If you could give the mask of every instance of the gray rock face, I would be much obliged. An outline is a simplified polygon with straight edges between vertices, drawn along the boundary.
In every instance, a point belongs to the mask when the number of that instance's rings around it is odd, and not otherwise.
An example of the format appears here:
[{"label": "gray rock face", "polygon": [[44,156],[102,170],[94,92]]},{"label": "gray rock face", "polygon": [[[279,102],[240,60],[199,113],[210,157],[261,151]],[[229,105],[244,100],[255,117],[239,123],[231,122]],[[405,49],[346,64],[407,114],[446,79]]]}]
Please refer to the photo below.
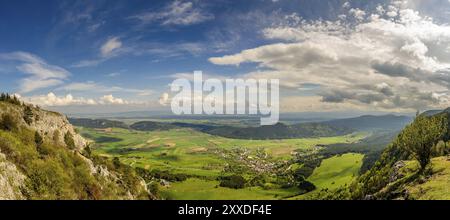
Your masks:
[{"label": "gray rock face", "polygon": [[399,161],[395,163],[392,169],[393,169],[393,171],[390,176],[389,178],[389,182],[394,182],[399,179],[403,178],[403,175],[399,173],[400,169],[406,166],[407,165],[403,162],[405,161]]},{"label": "gray rock face", "polygon": [[76,149],[81,150],[85,148],[87,144],[87,142],[85,139],[75,132],[75,130],[71,124],[68,121],[66,117],[57,113],[50,112],[44,111],[35,111],[36,118],[39,119],[34,121],[31,126],[42,134],[48,136],[53,137],[53,136],[57,130],[59,135],[59,139],[62,143],[64,139],[64,135],[68,132],[72,134],[75,143]]},{"label": "gray rock face", "polygon": [[61,144],[64,144],[64,135],[68,132],[72,134],[75,143],[76,149],[80,151],[85,148],[88,142],[85,139],[75,132],[75,130],[64,115],[58,113],[35,108],[32,108],[33,114],[33,120],[31,124],[27,124],[23,119],[25,107],[21,106],[13,105],[8,105],[2,104],[0,107],[0,115],[4,113],[10,113],[17,116],[19,118],[19,122],[21,126],[25,126],[30,129],[38,131],[42,136],[46,136],[52,138],[57,130],[57,132]]},{"label": "gray rock face", "polygon": [[0,152],[0,200],[20,200],[24,198],[20,190],[20,188],[24,187],[25,177],[24,175],[20,173],[15,165],[6,160],[6,158],[4,154]]}]

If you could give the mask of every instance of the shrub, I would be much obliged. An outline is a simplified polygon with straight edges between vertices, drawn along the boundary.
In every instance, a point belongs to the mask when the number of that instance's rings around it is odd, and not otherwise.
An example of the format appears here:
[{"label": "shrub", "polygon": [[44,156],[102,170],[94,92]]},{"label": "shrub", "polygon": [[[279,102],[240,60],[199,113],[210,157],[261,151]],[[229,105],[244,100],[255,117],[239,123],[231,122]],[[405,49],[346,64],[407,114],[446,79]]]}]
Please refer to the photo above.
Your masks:
[{"label": "shrub", "polygon": [[33,121],[33,119],[34,115],[32,109],[30,108],[32,107],[26,106],[24,110],[23,117],[24,121],[30,126]]},{"label": "shrub", "polygon": [[154,196],[158,198],[160,197],[160,184],[156,182],[151,182],[148,187],[149,192]]},{"label": "shrub", "polygon": [[143,168],[141,168],[137,167],[136,170],[137,174],[143,178],[145,180],[149,182],[153,180],[154,179],[163,179],[172,182],[181,182],[186,180],[186,179],[191,176],[185,174],[177,173],[171,173],[168,171],[162,171],[157,169],[153,170],[150,171]]},{"label": "shrub", "polygon": [[69,149],[73,149],[72,150],[76,148],[75,143],[73,137],[73,136],[69,131],[65,134],[64,139],[64,141],[66,145]]},{"label": "shrub", "polygon": [[55,130],[53,134],[52,141],[53,139],[54,144],[59,145],[60,143],[60,134],[59,130]]},{"label": "shrub", "polygon": [[121,163],[119,158],[118,157],[114,157],[113,160],[113,164],[115,169],[119,169],[121,167]]},{"label": "shrub", "polygon": [[298,188],[306,192],[310,192],[316,189],[316,186],[312,183],[308,181],[304,180],[305,181],[301,181],[298,185]]},{"label": "shrub", "polygon": [[9,113],[5,113],[1,116],[0,123],[0,129],[4,130],[9,131],[17,130],[18,126],[18,122],[19,123],[16,117],[13,115]]},{"label": "shrub", "polygon": [[44,141],[42,137],[38,131],[36,131],[35,134],[35,143],[38,149],[39,148],[40,148],[44,142]]},{"label": "shrub", "polygon": [[239,175],[230,175],[232,176],[227,176],[219,177],[220,182],[220,186],[223,187],[231,188],[236,189],[240,189],[245,187],[246,182],[245,178]]}]

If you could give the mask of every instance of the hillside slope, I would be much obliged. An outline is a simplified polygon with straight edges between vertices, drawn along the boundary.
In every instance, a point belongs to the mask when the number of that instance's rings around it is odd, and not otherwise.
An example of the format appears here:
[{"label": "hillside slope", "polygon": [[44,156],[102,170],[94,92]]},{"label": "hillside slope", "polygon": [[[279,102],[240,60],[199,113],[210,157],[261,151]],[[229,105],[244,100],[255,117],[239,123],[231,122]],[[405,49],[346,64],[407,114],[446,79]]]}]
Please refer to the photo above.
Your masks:
[{"label": "hillside slope", "polygon": [[129,167],[123,165],[117,160],[112,160],[91,155],[87,140],[79,135],[65,117],[58,113],[43,110],[30,105],[26,105],[12,99],[0,101],[0,199],[124,199],[148,199],[152,197],[148,192],[145,182]]},{"label": "hillside slope", "polygon": [[[383,153],[381,157],[369,171],[359,177],[357,181],[353,183],[350,189],[352,199],[418,199],[423,198],[423,191],[421,185],[425,184],[429,191],[440,192],[434,194],[433,199],[449,199],[445,189],[450,188],[450,184],[448,176],[441,180],[443,174],[450,173],[450,164],[442,158],[450,154],[450,112],[445,111],[435,114],[422,114],[411,124],[401,131],[397,137]],[[430,164],[426,167],[419,169],[417,165],[421,158],[416,151],[410,149],[413,146],[420,146],[420,151],[427,154],[431,159]],[[439,127],[438,134],[432,136],[430,127]],[[440,191],[437,187],[441,187]]]},{"label": "hillside slope", "polygon": [[[414,183],[408,184],[404,186],[407,198],[409,199],[422,200],[450,200],[450,157],[440,157],[432,159],[433,166],[432,175],[425,179],[420,179]],[[417,169],[417,163],[413,162],[410,162],[408,168],[404,169],[406,173],[413,171]],[[405,174],[406,177],[409,174]]]}]

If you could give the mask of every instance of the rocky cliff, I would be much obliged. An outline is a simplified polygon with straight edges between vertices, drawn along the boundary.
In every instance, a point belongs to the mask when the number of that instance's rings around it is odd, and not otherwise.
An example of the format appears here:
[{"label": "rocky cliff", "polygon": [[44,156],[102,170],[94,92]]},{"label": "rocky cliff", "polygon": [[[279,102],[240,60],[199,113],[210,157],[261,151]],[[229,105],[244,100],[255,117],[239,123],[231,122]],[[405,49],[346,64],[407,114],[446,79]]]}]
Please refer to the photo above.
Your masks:
[{"label": "rocky cliff", "polygon": [[0,101],[0,200],[11,199],[149,199],[153,198],[147,189],[145,182],[136,173],[133,169],[115,161],[90,154],[89,143],[77,133],[75,128],[70,124],[65,116],[59,113],[44,110],[35,106],[5,101]]}]

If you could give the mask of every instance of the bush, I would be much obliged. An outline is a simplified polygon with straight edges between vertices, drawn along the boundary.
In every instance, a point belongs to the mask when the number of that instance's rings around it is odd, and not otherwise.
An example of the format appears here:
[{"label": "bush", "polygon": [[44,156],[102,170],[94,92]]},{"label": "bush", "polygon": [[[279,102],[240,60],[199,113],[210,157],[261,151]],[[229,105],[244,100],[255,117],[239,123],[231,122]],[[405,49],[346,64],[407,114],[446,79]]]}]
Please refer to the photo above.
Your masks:
[{"label": "bush", "polygon": [[160,184],[156,182],[153,182],[149,184],[148,189],[150,193],[154,196],[158,198],[160,197]]},{"label": "bush", "polygon": [[69,149],[73,149],[72,150],[76,148],[75,143],[73,137],[73,136],[69,131],[65,134],[64,139],[64,141],[66,145]]},{"label": "bush", "polygon": [[316,189],[316,186],[312,183],[308,181],[304,180],[305,181],[301,181],[298,185],[298,188],[306,192],[310,192]]},{"label": "bush", "polygon": [[59,145],[60,143],[60,132],[57,130],[55,130],[53,134],[53,135],[52,139],[55,145]]},{"label": "bush", "polygon": [[244,177],[237,175],[230,175],[232,176],[227,176],[219,177],[220,182],[220,186],[223,187],[231,188],[236,189],[241,189],[245,187],[246,181]]},{"label": "bush", "polygon": [[42,145],[44,141],[43,142],[43,138],[37,130],[35,133],[35,142],[38,147]]},{"label": "bush", "polygon": [[4,130],[9,131],[17,130],[18,126],[18,119],[13,115],[9,113],[5,113],[1,116],[0,123],[0,129]]},{"label": "bush", "polygon": [[154,179],[163,179],[172,182],[180,182],[184,181],[191,176],[188,175],[179,173],[171,173],[168,171],[162,171],[157,169],[153,170],[150,171],[143,168],[141,168],[137,167],[136,170],[137,174],[142,177],[142,178],[148,182],[152,181]]},{"label": "bush", "polygon": [[31,107],[27,106],[26,106],[24,110],[23,117],[24,121],[30,126],[33,121],[34,115],[32,110]]},{"label": "bush", "polygon": [[44,141],[42,137],[37,130],[35,133],[35,143],[38,150],[39,150],[39,148],[43,145]]}]

